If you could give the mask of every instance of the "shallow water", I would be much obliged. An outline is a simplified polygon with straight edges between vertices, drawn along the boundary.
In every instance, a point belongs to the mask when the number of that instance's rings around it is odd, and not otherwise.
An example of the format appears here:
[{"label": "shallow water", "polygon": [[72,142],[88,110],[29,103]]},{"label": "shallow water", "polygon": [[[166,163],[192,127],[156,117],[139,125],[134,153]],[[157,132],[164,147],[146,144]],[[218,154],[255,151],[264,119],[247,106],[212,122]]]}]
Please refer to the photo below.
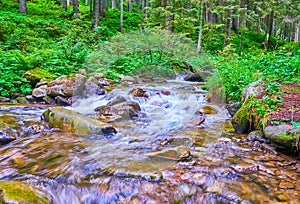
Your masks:
[{"label": "shallow water", "polygon": [[[139,117],[133,120],[124,120],[111,123],[119,132],[110,137],[96,135],[78,136],[74,134],[60,131],[47,131],[37,134],[23,134],[16,140],[0,148],[0,179],[15,180],[21,180],[34,185],[46,192],[53,203],[61,204],[94,203],[293,203],[300,203],[300,164],[291,158],[281,154],[268,144],[260,143],[245,142],[246,135],[238,135],[234,133],[230,123],[230,117],[222,105],[206,103],[205,97],[206,93],[201,88],[201,84],[186,83],[174,80],[170,81],[118,87],[106,96],[96,97],[78,101],[70,108],[90,117],[95,117],[94,108],[107,103],[115,95],[121,95],[139,103],[142,109]],[[33,124],[40,124],[40,117],[47,106],[0,106],[0,117],[9,117],[21,131]],[[187,161],[177,161],[148,155],[159,150],[181,147],[190,148],[192,157]],[[198,128],[194,122],[196,110],[208,104],[218,110],[217,114],[205,115],[205,122]],[[137,99],[130,96],[129,91],[136,86],[145,89],[151,96],[147,99]],[[172,93],[168,96],[156,93],[164,88]]]}]

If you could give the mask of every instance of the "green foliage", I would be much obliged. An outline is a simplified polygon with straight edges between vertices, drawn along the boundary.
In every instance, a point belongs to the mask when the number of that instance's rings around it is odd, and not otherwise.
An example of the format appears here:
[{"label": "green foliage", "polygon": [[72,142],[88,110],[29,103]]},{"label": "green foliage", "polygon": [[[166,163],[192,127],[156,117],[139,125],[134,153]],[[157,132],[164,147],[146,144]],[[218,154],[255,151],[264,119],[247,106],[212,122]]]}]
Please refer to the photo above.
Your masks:
[{"label": "green foliage", "polygon": [[287,83],[295,81],[299,81],[300,77],[300,72],[299,67],[300,63],[299,59],[299,55],[294,55],[288,52],[280,51],[275,51],[271,52],[265,53],[260,53],[256,55],[250,54],[246,54],[240,57],[236,55],[232,54],[226,57],[212,57],[211,59],[216,62],[219,74],[222,80],[226,93],[230,100],[241,101],[241,92],[243,88],[252,82],[256,81],[260,78],[264,80],[267,86],[267,89],[270,94],[278,93],[278,85],[281,83]]},{"label": "green foliage", "polygon": [[[0,89],[0,95],[5,96],[10,96],[16,93],[29,94],[32,88],[26,80],[22,76],[25,71],[39,67],[59,76],[69,74],[75,72],[81,68],[87,57],[97,46],[101,42],[119,33],[119,16],[115,11],[110,10],[105,13],[106,17],[101,19],[100,26],[94,31],[89,30],[91,25],[90,21],[89,6],[80,5],[81,14],[81,18],[77,19],[72,19],[72,7],[69,7],[67,12],[59,7],[60,1],[51,1],[33,0],[27,3],[28,15],[19,15],[19,2],[15,1],[3,0],[4,9],[0,11],[0,68],[1,72]],[[140,22],[140,14],[129,13],[124,12],[124,28],[128,31],[138,29]]]}]

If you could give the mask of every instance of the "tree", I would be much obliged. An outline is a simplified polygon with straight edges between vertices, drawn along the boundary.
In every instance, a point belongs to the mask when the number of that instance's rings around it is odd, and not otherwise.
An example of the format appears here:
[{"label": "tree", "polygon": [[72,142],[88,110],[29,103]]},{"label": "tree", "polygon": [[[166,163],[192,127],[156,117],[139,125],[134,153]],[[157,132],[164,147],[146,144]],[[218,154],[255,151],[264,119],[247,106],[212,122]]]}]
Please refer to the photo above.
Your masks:
[{"label": "tree", "polygon": [[20,13],[22,14],[26,14],[27,13],[27,9],[26,0],[20,0]]},{"label": "tree", "polygon": [[67,0],[61,0],[61,8],[65,9],[66,11],[67,9]]},{"label": "tree", "polygon": [[199,30],[198,39],[197,48],[197,52],[199,55],[202,51],[202,33],[203,17],[203,12],[204,8],[203,3],[204,2],[200,1],[200,21]]},{"label": "tree", "polygon": [[74,18],[78,18],[79,16],[79,0],[73,0],[73,16]]},{"label": "tree", "polygon": [[120,0],[120,31],[122,34],[123,30],[123,3],[124,5],[123,0]]},{"label": "tree", "polygon": [[93,10],[92,25],[92,29],[96,29],[98,25],[99,21],[99,17],[100,17],[99,13],[100,7],[100,1],[98,0],[93,0]]},{"label": "tree", "polygon": [[112,9],[115,9],[116,7],[116,0],[112,0]]}]

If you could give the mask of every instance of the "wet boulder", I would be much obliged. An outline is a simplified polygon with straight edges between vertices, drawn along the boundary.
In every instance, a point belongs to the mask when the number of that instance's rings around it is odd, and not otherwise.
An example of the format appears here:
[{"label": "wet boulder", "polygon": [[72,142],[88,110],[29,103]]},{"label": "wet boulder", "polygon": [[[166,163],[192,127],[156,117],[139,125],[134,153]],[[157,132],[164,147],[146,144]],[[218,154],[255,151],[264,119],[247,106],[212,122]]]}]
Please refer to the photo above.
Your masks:
[{"label": "wet boulder", "polygon": [[76,96],[81,94],[84,87],[85,81],[86,81],[86,77],[80,74],[74,74],[72,75],[66,76],[62,76],[48,83],[47,94],[53,97],[60,96],[67,97]]},{"label": "wet boulder", "polygon": [[47,197],[45,193],[32,186],[31,185],[24,182],[18,181],[14,181],[0,180],[0,203],[26,203],[45,204],[49,204],[51,203],[49,199]]},{"label": "wet boulder", "polygon": [[145,153],[145,155],[152,157],[160,158],[162,159],[178,161],[185,161],[190,159],[191,157],[190,148],[183,146],[180,146],[172,148],[167,148],[162,150],[153,152]]},{"label": "wet boulder", "polygon": [[234,128],[237,133],[245,133],[250,131],[250,117],[248,108],[246,106],[242,106],[235,114],[232,119],[231,122]]},{"label": "wet boulder", "polygon": [[82,94],[85,97],[87,97],[95,95],[104,95],[105,93],[105,91],[98,86],[98,85],[91,81],[87,81],[84,85],[84,88]]},{"label": "wet boulder", "polygon": [[185,81],[196,82],[203,82],[203,79],[200,73],[196,72],[197,73],[192,73],[188,75],[185,77],[184,78]]},{"label": "wet boulder", "polygon": [[55,78],[55,75],[43,69],[39,68],[34,68],[36,69],[30,70],[24,73],[22,77],[26,78],[30,83],[33,87],[44,78],[51,79]]},{"label": "wet boulder", "polygon": [[47,96],[47,85],[41,85],[43,86],[39,86],[38,88],[33,89],[32,94],[32,96],[38,99],[40,99],[46,96]]},{"label": "wet boulder", "polygon": [[8,98],[0,96],[0,103],[7,102],[11,101],[10,100],[10,98]]},{"label": "wet boulder", "polygon": [[218,112],[217,109],[211,106],[207,105],[204,106],[198,110],[200,113],[209,114],[216,114]]},{"label": "wet boulder", "polygon": [[[138,116],[138,111],[142,110],[141,109],[138,103],[131,101],[126,101],[124,102],[118,103],[114,105],[110,106],[109,105],[101,106],[96,108],[95,111],[99,112],[100,116],[99,120],[100,119],[109,119],[107,118],[111,119],[108,121],[113,121],[125,119],[131,119]],[[107,104],[111,104],[110,102]]]},{"label": "wet boulder", "polygon": [[296,137],[300,135],[300,127],[293,127],[292,125],[282,124],[281,125],[275,126],[268,126],[263,130],[265,137],[271,141],[272,142],[282,147],[289,148],[293,148],[291,147],[296,146]]},{"label": "wet boulder", "polygon": [[19,135],[19,131],[17,130],[16,129],[13,124],[9,124],[12,123],[10,119],[9,118],[9,123],[5,121],[5,118],[0,118],[0,145],[4,145],[9,143],[16,139]]},{"label": "wet boulder", "polygon": [[149,96],[145,90],[141,88],[136,88],[132,90],[131,89],[130,93],[132,96],[137,97],[143,97],[148,98]]},{"label": "wet boulder", "polygon": [[125,97],[118,95],[119,96],[115,96],[112,100],[107,103],[107,106],[114,106],[114,105],[122,103],[127,101]]},{"label": "wet boulder", "polygon": [[109,134],[115,134],[117,131],[112,126],[94,119],[83,116],[80,114],[71,110],[68,110],[61,107],[54,107],[56,108],[51,108],[45,111],[42,116],[43,120],[48,123],[51,128],[58,128],[64,131],[67,131],[82,135],[91,134],[96,134],[100,135]]}]

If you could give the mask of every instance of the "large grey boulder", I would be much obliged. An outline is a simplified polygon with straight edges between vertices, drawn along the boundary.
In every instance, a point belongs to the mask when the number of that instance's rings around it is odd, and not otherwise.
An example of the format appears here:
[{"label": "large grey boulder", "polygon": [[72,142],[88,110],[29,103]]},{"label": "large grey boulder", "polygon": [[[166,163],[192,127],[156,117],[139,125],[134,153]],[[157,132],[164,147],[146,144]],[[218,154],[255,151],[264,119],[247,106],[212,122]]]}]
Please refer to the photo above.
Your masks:
[{"label": "large grey boulder", "polygon": [[47,93],[48,95],[53,97],[60,96],[67,97],[76,96],[81,94],[84,87],[85,81],[86,81],[86,77],[80,74],[73,74],[75,75],[66,76],[62,76],[48,83]]},{"label": "large grey boulder", "polygon": [[54,107],[56,108],[51,108],[45,111],[42,116],[45,122],[49,122],[48,123],[51,128],[58,128],[62,130],[72,132],[80,135],[95,134],[100,135],[111,134],[115,134],[117,131],[112,126],[105,123],[103,123],[95,119],[89,118],[71,110],[68,110],[61,107]]},{"label": "large grey boulder", "polygon": [[244,102],[251,96],[256,99],[262,99],[266,94],[267,93],[265,84],[264,83],[262,80],[258,80],[258,81],[253,82],[248,85],[248,86],[243,89],[242,94],[242,101]]}]

